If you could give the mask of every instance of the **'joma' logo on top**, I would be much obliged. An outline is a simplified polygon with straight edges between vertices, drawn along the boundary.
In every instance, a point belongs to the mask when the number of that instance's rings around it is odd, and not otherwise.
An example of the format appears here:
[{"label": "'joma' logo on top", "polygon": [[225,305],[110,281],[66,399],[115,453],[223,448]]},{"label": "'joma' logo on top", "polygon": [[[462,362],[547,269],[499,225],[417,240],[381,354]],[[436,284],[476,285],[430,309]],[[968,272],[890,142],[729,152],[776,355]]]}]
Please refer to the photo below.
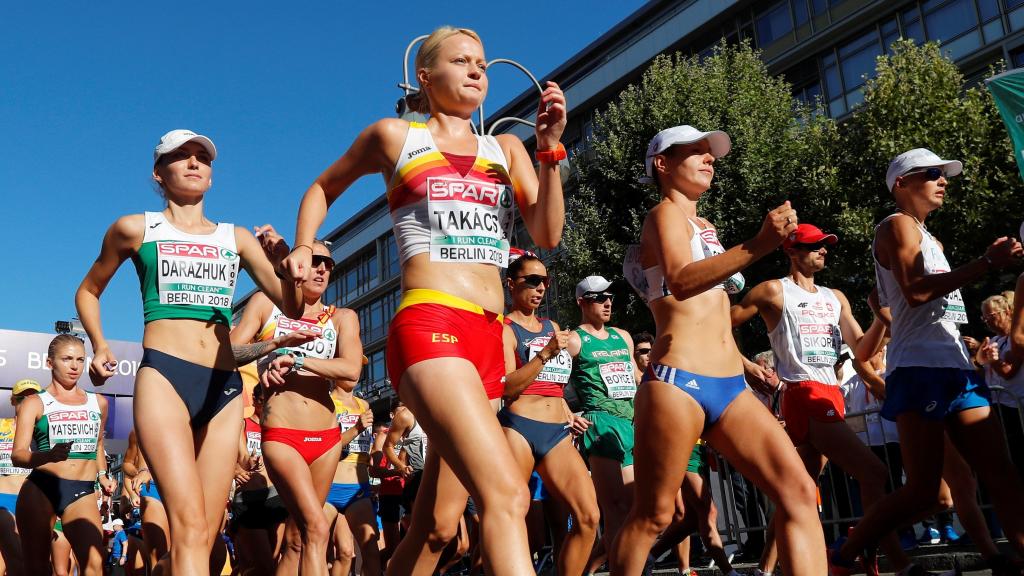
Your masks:
[{"label": "'joma' logo on top", "polygon": [[430,149],[429,145],[428,147],[423,147],[410,152],[407,157],[409,159],[413,158],[413,157],[422,153],[430,150]]}]

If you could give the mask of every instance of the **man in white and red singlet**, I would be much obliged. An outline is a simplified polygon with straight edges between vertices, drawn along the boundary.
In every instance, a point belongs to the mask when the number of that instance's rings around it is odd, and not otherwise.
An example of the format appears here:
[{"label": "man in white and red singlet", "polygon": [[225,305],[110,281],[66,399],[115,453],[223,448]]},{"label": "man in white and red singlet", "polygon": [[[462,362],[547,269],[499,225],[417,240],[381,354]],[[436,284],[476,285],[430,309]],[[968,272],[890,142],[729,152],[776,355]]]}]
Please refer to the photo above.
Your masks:
[{"label": "man in white and red singlet", "polygon": [[[885,495],[886,467],[858,438],[845,422],[844,399],[834,370],[843,342],[855,351],[864,332],[852,314],[850,305],[843,292],[815,284],[814,275],[824,269],[828,246],[834,245],[839,239],[833,234],[826,234],[812,224],[801,223],[782,244],[790,263],[788,274],[780,279],[768,280],[754,287],[731,311],[733,326],[739,326],[759,314],[766,325],[775,361],[775,370],[784,389],[781,412],[788,433],[813,479],[818,477],[828,459],[859,481],[863,504],[868,507]],[[894,534],[890,533],[880,543],[889,557],[906,558]],[[773,571],[776,558],[773,540],[762,559],[761,571],[769,573]],[[860,373],[863,364],[855,361],[854,366]]]}]

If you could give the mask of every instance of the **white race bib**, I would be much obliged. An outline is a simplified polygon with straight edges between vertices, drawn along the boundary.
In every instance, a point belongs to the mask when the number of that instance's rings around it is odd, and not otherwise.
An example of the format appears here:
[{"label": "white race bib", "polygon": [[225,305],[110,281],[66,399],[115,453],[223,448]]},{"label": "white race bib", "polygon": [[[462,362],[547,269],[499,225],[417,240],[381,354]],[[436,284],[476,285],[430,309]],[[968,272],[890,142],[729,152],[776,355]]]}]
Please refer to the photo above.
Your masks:
[{"label": "white race bib", "polygon": [[297,331],[304,330],[312,331],[318,335],[316,339],[301,345],[286,349],[300,352],[306,356],[327,360],[335,358],[338,334],[331,319],[322,324],[300,320],[289,319],[281,313],[276,319],[276,327],[274,333],[274,339]]},{"label": "white race bib", "polygon": [[248,430],[245,432],[246,436],[246,445],[248,453],[252,457],[257,457],[262,455],[261,446],[261,431]]},{"label": "white race bib", "polygon": [[71,443],[71,453],[88,453],[95,452],[100,432],[100,419],[99,414],[83,409],[81,410],[55,411],[48,414],[48,433],[51,447],[64,443]]},{"label": "white race bib", "polygon": [[432,261],[438,262],[494,264],[503,268],[508,266],[509,243],[512,227],[512,216],[513,196],[511,187],[502,184],[455,177],[432,177],[427,179],[428,199],[428,214],[431,229],[430,252]]},{"label": "white race bib", "polygon": [[226,249],[202,243],[165,241],[156,241],[158,294],[161,304],[172,305],[205,306],[231,308],[239,264],[238,254]]},{"label": "white race bib", "polygon": [[610,362],[599,365],[600,376],[604,384],[609,398],[616,399],[626,399],[633,398],[636,392],[636,384],[633,373],[631,364],[627,362]]},{"label": "white race bib", "polygon": [[[536,380],[555,384],[564,385],[568,383],[572,368],[572,358],[568,351],[563,349],[544,364],[542,369]],[[532,360],[547,344],[550,339],[548,336],[534,338],[529,344],[529,349],[527,361]]]}]

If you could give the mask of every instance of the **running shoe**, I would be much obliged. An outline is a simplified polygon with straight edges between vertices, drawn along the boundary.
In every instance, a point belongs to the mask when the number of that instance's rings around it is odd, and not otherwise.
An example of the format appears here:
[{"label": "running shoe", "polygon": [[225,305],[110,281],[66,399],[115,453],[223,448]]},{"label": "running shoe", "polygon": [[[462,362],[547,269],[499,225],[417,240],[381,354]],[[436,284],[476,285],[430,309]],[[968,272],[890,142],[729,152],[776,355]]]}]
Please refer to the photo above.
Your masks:
[{"label": "running shoe", "polygon": [[939,531],[932,527],[926,527],[925,531],[922,534],[918,541],[921,544],[929,544],[933,545],[941,543],[941,535]]},{"label": "running shoe", "polygon": [[847,539],[845,536],[840,536],[827,551],[828,555],[828,576],[849,576],[856,572],[859,567],[856,561],[847,561],[842,559],[839,554],[840,551]]},{"label": "running shoe", "polygon": [[956,532],[952,525],[945,525],[940,532],[942,542],[948,544],[958,544],[962,536]]}]

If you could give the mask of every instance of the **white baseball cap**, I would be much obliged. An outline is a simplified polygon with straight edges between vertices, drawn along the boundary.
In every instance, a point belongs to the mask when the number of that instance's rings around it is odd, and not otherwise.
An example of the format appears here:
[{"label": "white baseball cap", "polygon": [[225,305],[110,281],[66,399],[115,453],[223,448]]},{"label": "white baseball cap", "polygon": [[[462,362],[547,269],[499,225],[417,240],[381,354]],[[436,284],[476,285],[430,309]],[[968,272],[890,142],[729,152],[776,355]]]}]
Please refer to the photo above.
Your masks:
[{"label": "white baseball cap", "polygon": [[154,164],[158,161],[161,156],[177,149],[186,143],[192,141],[198,142],[207,150],[212,160],[216,158],[217,152],[215,146],[210,138],[193,132],[186,129],[177,129],[168,132],[161,137],[160,141],[154,150]]},{"label": "white baseball cap", "polygon": [[588,293],[604,293],[613,283],[598,275],[593,275],[585,278],[576,285],[575,292],[576,298],[579,298]]},{"label": "white baseball cap", "polygon": [[886,182],[888,189],[892,191],[897,178],[919,168],[939,167],[943,169],[944,177],[951,177],[960,174],[963,168],[962,162],[958,160],[944,160],[930,150],[923,148],[916,148],[898,155],[891,161],[886,174]]},{"label": "white baseball cap", "polygon": [[653,171],[653,158],[657,155],[662,153],[670,147],[677,144],[689,144],[707,139],[711,147],[711,154],[716,158],[720,158],[728,154],[731,149],[731,139],[725,132],[717,131],[702,132],[689,125],[682,125],[665,129],[656,134],[650,141],[645,159],[646,176],[639,179],[641,183],[650,184],[655,182]]},{"label": "white baseball cap", "polygon": [[111,522],[111,526],[122,526],[123,528],[124,522],[120,518],[116,518]]}]

